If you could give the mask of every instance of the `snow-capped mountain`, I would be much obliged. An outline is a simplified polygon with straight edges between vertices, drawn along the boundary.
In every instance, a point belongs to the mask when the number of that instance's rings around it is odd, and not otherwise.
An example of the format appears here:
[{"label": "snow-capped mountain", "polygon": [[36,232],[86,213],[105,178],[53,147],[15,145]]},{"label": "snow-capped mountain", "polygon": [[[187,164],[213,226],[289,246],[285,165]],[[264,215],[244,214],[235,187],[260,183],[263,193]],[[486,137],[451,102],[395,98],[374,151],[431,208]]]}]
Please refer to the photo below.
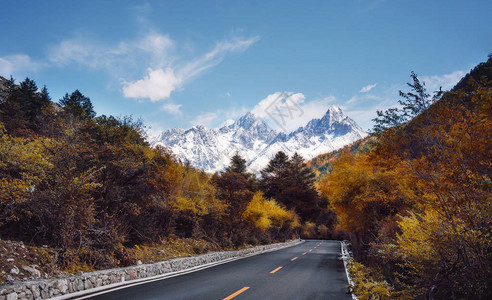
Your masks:
[{"label": "snow-capped mountain", "polygon": [[202,126],[195,126],[187,130],[176,128],[164,131],[157,137],[151,140],[151,145],[162,145],[168,148],[183,161],[188,161],[194,166],[208,172],[215,172],[224,170],[229,165],[231,156],[237,151],[245,158],[251,171],[257,173],[267,165],[269,160],[279,151],[283,151],[290,155],[297,152],[308,160],[320,154],[336,150],[368,135],[353,120],[343,114],[342,110],[336,106],[331,106],[321,119],[313,119],[307,125],[287,134],[273,130],[265,121],[249,112],[234,122],[217,129],[208,129]]}]

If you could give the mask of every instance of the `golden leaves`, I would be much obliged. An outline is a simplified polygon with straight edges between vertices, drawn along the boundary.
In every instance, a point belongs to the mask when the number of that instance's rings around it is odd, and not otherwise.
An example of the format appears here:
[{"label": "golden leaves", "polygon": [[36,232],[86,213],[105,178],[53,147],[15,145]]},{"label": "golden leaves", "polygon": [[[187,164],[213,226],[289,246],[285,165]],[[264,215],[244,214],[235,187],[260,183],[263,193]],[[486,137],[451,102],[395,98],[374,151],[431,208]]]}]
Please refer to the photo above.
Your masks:
[{"label": "golden leaves", "polygon": [[17,202],[26,200],[27,194],[34,189],[38,183],[44,179],[53,167],[52,158],[49,151],[55,143],[52,139],[44,138],[34,138],[36,139],[12,137],[6,134],[0,135],[0,173],[1,177],[0,182],[0,201],[8,202],[13,201]]},{"label": "golden leaves", "polygon": [[253,196],[253,198],[248,205],[242,216],[243,220],[253,224],[256,227],[263,231],[273,227],[281,227],[288,222],[291,222],[291,227],[298,226],[299,222],[294,213],[288,211],[282,207],[273,199],[265,199],[262,192],[260,191]]}]

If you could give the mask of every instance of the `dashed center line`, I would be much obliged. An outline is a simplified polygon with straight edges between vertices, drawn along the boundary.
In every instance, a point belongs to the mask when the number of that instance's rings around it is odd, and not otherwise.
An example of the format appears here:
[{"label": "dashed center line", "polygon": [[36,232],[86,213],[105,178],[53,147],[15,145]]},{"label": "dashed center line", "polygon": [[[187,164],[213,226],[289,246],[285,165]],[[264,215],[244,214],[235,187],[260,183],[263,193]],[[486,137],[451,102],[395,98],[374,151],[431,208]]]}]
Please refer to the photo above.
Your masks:
[{"label": "dashed center line", "polygon": [[222,300],[228,300],[232,299],[242,293],[250,288],[251,287],[243,287],[243,288],[239,290],[225,298]]},{"label": "dashed center line", "polygon": [[[229,300],[234,298],[245,291],[249,289],[251,287],[243,287],[243,288],[239,290],[225,298],[222,300]],[[270,272],[272,275],[284,267],[278,267]],[[298,257],[295,257],[290,260],[293,261],[294,261],[298,259]],[[305,252],[301,254],[306,256],[307,252]],[[319,243],[318,245],[313,248],[315,249],[320,245]],[[312,252],[313,250],[314,249],[310,249],[309,252]]]}]

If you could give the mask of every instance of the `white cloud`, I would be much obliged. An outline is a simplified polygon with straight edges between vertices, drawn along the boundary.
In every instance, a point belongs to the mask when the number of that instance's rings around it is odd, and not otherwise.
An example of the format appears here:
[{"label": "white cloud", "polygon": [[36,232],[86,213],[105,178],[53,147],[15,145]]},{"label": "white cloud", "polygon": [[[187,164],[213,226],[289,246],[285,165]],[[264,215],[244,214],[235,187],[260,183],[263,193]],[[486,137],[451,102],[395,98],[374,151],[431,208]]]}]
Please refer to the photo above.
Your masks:
[{"label": "white cloud", "polygon": [[123,90],[124,96],[128,98],[149,98],[153,102],[168,98],[170,97],[171,92],[181,85],[183,81],[182,78],[178,77],[171,68],[153,70],[149,68],[148,71],[148,75],[142,79],[128,83],[124,83]]},{"label": "white cloud", "polygon": [[460,81],[459,80],[465,76],[467,72],[459,70],[451,73],[442,75],[423,76],[419,79],[424,82],[428,91],[428,92],[438,91],[440,86],[442,89],[444,91],[450,90],[456,84]]},{"label": "white cloud", "polygon": [[51,47],[48,52],[48,60],[52,63],[59,66],[66,66],[72,64],[77,64],[89,68],[105,70],[116,77],[120,77],[130,71],[143,65],[151,66],[155,69],[164,67],[173,61],[170,57],[170,52],[174,50],[174,43],[169,36],[151,32],[141,38],[133,41],[122,41],[115,45],[105,45],[101,42],[95,41],[80,37],[65,40],[56,45]]},{"label": "white cloud", "polygon": [[235,120],[244,115],[248,112],[248,109],[242,107],[240,108],[235,108],[227,110],[221,109],[214,112],[205,112],[199,115],[193,120],[190,123],[193,125],[202,125],[209,128],[214,128],[218,126],[221,127],[225,125],[225,124],[229,124],[231,120]]},{"label": "white cloud", "polygon": [[199,115],[193,120],[191,122],[192,125],[201,125],[209,128],[212,127],[212,123],[216,120],[219,115],[218,113],[214,112],[206,112]]},{"label": "white cloud", "polygon": [[371,84],[366,86],[365,86],[359,91],[362,93],[366,93],[373,89],[375,87],[376,87],[377,84]]},{"label": "white cloud", "polygon": [[[120,86],[124,97],[142,100],[147,99],[153,102],[169,99],[176,90],[182,89],[184,85],[198,75],[222,62],[228,54],[241,53],[259,40],[258,36],[248,37],[235,36],[225,40],[216,42],[210,50],[194,57],[185,56],[181,53],[192,53],[193,49],[182,50],[190,45],[179,45],[167,35],[158,33],[147,25],[147,33],[133,40],[125,40],[114,43],[107,43],[81,36],[77,36],[60,42],[47,48],[45,57],[38,62],[33,61],[28,55],[19,54],[0,57],[0,75],[6,76],[19,74],[18,72],[29,72],[51,67],[60,68],[75,66],[104,72],[110,75],[112,81]],[[204,113],[191,122],[195,124],[211,125],[219,122],[218,117],[236,118],[238,113],[246,113],[245,109],[233,109],[229,111],[223,110],[211,113]],[[160,110],[175,115],[182,116],[181,104],[168,103],[161,106]],[[226,92],[222,97],[231,98],[230,92]],[[149,6],[142,6],[143,15]]]},{"label": "white cloud", "polygon": [[[148,69],[148,75],[142,79],[133,82],[125,83],[123,88],[124,96],[128,98],[148,98],[153,102],[169,98],[173,91],[181,87],[188,80],[221,62],[227,53],[232,52],[240,52],[245,50],[259,39],[256,37],[247,39],[237,38],[230,41],[225,41],[217,43],[213,49],[202,56],[187,63],[174,65],[168,58],[166,62],[169,66],[164,69]],[[157,45],[161,46],[162,42]]]},{"label": "white cloud", "polygon": [[182,116],[183,114],[180,109],[182,105],[183,104],[168,103],[166,105],[165,103],[162,107],[163,110],[171,114],[179,116]]},{"label": "white cloud", "polygon": [[59,44],[49,50],[49,54],[48,60],[55,64],[63,66],[75,63],[87,66],[93,68],[97,66],[96,62],[97,62],[99,56],[104,52],[102,48],[100,49],[91,43],[87,41],[80,39],[71,39],[63,41]]},{"label": "white cloud", "polygon": [[175,42],[167,35],[163,35],[153,32],[152,32],[133,45],[138,48],[145,55],[150,57],[150,64],[155,68],[162,68],[170,65],[174,60],[170,52],[175,51]]},{"label": "white cloud", "polygon": [[321,118],[326,112],[331,104],[336,100],[333,96],[307,101],[305,95],[301,93],[281,92],[276,92],[276,93],[269,95],[258,103],[251,111],[255,115],[265,120],[269,126],[273,129],[286,132],[290,132],[300,127],[305,125],[311,120],[315,118]]},{"label": "white cloud", "polygon": [[240,37],[236,37],[230,40],[225,41],[217,42],[214,48],[210,51],[206,53],[202,56],[184,65],[183,67],[179,68],[179,71],[185,80],[189,79],[210,68],[220,63],[224,58],[227,53],[234,52],[243,52],[253,44],[259,40],[259,37],[255,36],[247,39]]},{"label": "white cloud", "polygon": [[221,124],[220,125],[219,127],[222,127],[231,125],[236,121],[233,119],[228,119]]},{"label": "white cloud", "polygon": [[[169,98],[172,92],[180,88],[189,80],[223,61],[226,55],[234,52],[239,53],[244,51],[260,39],[256,36],[248,38],[240,37],[234,37],[228,40],[217,42],[211,50],[194,59],[184,59],[176,53],[176,43],[167,35],[160,34],[150,29],[150,32],[137,40],[122,41],[115,45],[109,45],[79,37],[65,40],[49,49],[48,60],[53,64],[60,66],[66,66],[72,64],[76,64],[93,69],[101,69],[106,71],[115,78],[119,78],[122,85],[123,96],[130,98],[143,99],[147,98],[154,102]],[[138,77],[145,73],[139,80],[121,80],[125,77]],[[146,68],[142,71],[142,66]]]},{"label": "white cloud", "polygon": [[353,97],[346,101],[345,103],[348,104],[353,104],[358,102],[359,100],[360,99],[356,96],[353,96]]},{"label": "white cloud", "polygon": [[3,75],[4,77],[8,77],[11,75],[18,75],[19,72],[31,72],[40,70],[45,65],[42,63],[33,61],[30,56],[22,54],[15,54],[13,55],[8,55],[0,58],[0,75]]}]

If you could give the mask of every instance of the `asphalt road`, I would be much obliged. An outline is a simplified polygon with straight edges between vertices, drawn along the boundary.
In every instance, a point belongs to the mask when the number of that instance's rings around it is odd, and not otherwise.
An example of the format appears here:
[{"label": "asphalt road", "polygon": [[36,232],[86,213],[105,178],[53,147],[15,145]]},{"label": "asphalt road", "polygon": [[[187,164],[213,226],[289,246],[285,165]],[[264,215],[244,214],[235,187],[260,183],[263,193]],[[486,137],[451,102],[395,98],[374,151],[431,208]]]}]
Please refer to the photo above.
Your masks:
[{"label": "asphalt road", "polygon": [[350,295],[346,293],[347,281],[342,260],[337,260],[340,253],[340,243],[336,241],[321,241],[309,240],[301,244],[276,251],[250,257],[187,274],[117,290],[94,297],[92,299],[211,299],[334,299],[351,299]]}]

